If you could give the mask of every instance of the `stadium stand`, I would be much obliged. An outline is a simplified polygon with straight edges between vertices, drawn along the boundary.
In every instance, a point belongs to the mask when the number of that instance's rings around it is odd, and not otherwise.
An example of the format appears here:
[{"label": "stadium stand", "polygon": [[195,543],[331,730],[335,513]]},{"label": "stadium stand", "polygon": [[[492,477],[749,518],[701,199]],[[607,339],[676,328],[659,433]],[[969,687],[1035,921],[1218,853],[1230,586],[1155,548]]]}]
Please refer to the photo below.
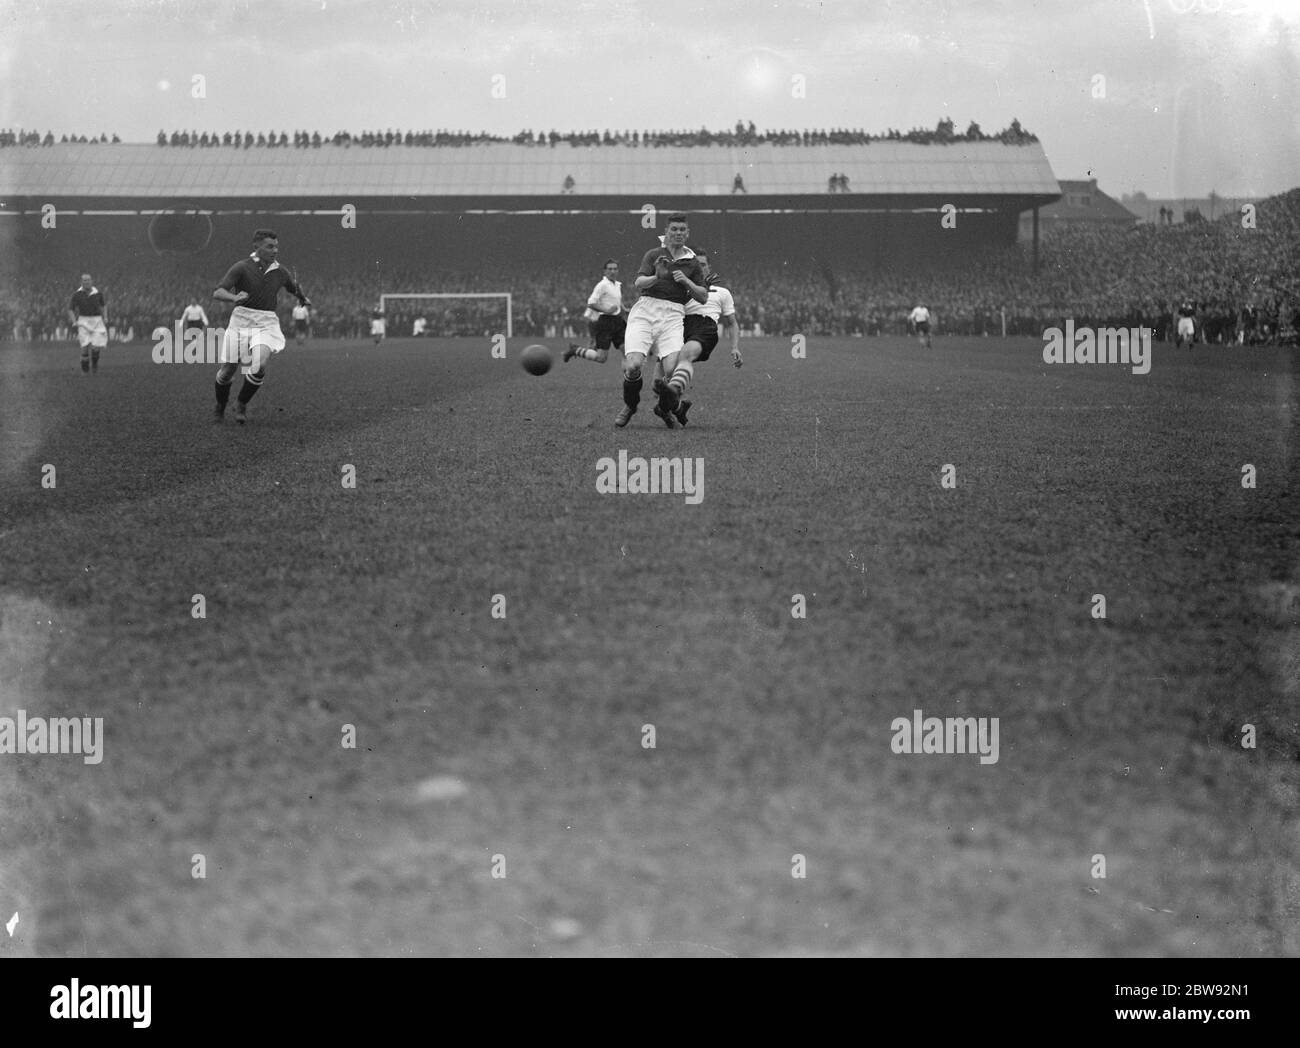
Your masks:
[{"label": "stadium stand", "polygon": [[[1008,334],[1035,335],[1069,315],[1079,324],[1152,325],[1158,339],[1167,339],[1170,313],[1177,302],[1190,298],[1199,303],[1207,341],[1232,341],[1248,306],[1257,311],[1253,340],[1294,339],[1300,307],[1300,189],[1259,201],[1257,229],[1244,231],[1234,216],[1201,224],[1131,227],[1069,223],[1046,234],[1039,273],[1030,272],[1024,245],[991,250],[978,258],[854,268],[850,253],[833,264],[793,274],[778,263],[714,254],[715,265],[730,278],[746,333],[837,335],[902,333],[907,312],[920,300],[936,312],[940,332],[999,335],[1005,309]],[[580,314],[596,273],[579,258],[542,272],[530,265],[477,264],[453,268],[424,264],[385,272],[386,290],[472,291],[499,288],[513,292],[516,335],[558,338],[585,331]],[[94,275],[108,292],[114,329],[145,339],[153,328],[172,324],[190,294],[208,304],[216,274],[173,258],[147,257]],[[77,277],[76,267],[53,268],[47,262],[12,273],[0,311],[0,328],[6,338],[54,339],[65,324],[63,313]],[[308,287],[317,305],[313,323],[317,336],[363,338],[376,287],[370,276],[342,267],[314,270]],[[390,333],[408,335],[416,315],[428,318],[431,335],[489,335],[499,328],[500,316],[494,305],[457,302],[430,307],[402,306],[390,315]]]}]

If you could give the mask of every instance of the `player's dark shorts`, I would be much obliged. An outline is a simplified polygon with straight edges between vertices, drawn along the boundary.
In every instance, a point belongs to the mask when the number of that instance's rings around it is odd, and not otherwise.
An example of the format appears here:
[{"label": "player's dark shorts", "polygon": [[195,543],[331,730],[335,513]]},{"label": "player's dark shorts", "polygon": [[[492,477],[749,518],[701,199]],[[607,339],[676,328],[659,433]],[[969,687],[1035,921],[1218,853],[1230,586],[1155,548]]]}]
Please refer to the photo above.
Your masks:
[{"label": "player's dark shorts", "polygon": [[928,334],[930,330],[930,325],[928,321],[916,321],[916,327],[918,334]]},{"label": "player's dark shorts", "polygon": [[687,314],[684,319],[683,338],[683,343],[695,341],[700,344],[702,348],[700,355],[695,359],[700,362],[707,361],[718,342],[718,330],[716,322],[710,317],[699,314]]},{"label": "player's dark shorts", "polygon": [[195,329],[203,330],[205,326],[202,320],[196,319],[189,319],[184,322],[184,331]]},{"label": "player's dark shorts", "polygon": [[295,334],[306,335],[308,332],[308,323],[306,320],[298,319],[294,321],[294,328]]},{"label": "player's dark shorts", "polygon": [[624,338],[626,327],[626,321],[622,315],[610,315],[606,314],[589,323],[589,330],[595,346],[598,350],[608,350],[612,344],[615,348],[622,350],[624,343]]}]

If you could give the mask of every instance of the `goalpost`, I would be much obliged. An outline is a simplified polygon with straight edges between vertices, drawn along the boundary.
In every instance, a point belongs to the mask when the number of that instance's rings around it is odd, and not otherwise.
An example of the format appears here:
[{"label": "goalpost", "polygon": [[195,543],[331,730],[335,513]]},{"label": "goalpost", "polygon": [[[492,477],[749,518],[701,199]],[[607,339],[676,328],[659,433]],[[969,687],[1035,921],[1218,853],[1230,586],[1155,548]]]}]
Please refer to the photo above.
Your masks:
[{"label": "goalpost", "polygon": [[503,299],[505,304],[505,333],[508,338],[513,337],[512,294],[507,292],[481,293],[384,293],[379,296],[380,308],[387,314],[387,300],[409,299],[420,300],[477,299]]}]

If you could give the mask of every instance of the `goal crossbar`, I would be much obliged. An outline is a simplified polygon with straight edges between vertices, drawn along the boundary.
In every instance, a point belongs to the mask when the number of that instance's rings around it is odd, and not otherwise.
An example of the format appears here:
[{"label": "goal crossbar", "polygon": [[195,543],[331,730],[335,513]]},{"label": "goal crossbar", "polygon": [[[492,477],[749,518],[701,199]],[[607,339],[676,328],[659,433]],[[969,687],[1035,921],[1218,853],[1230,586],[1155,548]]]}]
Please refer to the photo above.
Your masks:
[{"label": "goal crossbar", "polygon": [[504,299],[506,308],[506,337],[513,337],[512,310],[512,294],[508,292],[479,292],[477,293],[384,293],[379,296],[380,307],[386,314],[387,310],[386,304],[388,299],[476,299],[491,298]]}]

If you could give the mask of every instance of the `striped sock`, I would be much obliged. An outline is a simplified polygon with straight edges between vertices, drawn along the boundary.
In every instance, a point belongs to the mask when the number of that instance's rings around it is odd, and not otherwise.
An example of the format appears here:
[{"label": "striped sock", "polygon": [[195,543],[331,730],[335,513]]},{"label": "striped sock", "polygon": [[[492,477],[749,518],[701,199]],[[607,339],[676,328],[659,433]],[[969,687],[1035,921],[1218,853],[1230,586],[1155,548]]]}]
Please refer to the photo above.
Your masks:
[{"label": "striped sock", "polygon": [[693,368],[691,362],[681,362],[675,368],[673,374],[668,383],[669,387],[679,396],[683,393],[693,376]]},{"label": "striped sock", "polygon": [[238,402],[246,404],[253,397],[260,387],[264,379],[264,375],[260,375],[256,373],[249,373],[245,377],[238,395]]},{"label": "striped sock", "polygon": [[600,351],[591,347],[582,347],[577,350],[575,355],[584,359],[600,362],[605,359],[605,355]]}]

